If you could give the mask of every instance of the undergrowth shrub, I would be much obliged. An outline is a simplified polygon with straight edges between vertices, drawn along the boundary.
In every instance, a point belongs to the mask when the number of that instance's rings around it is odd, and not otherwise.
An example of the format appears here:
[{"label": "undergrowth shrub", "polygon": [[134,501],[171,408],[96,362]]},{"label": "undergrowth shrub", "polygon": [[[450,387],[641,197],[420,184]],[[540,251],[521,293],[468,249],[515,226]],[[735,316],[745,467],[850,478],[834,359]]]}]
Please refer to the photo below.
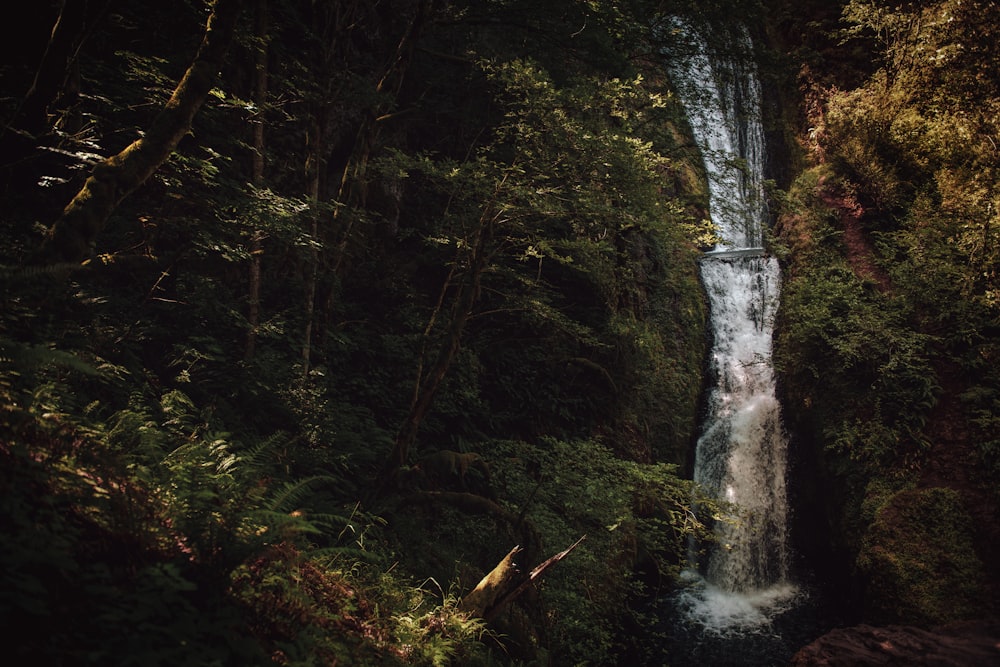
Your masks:
[{"label": "undergrowth shrub", "polygon": [[943,488],[902,490],[887,499],[878,510],[867,532],[857,562],[869,589],[867,614],[877,623],[912,623],[931,627],[953,621],[979,618],[989,607],[983,564],[973,548],[973,523],[958,492]]},{"label": "undergrowth shrub", "polygon": [[[617,458],[609,448],[594,440],[563,441],[548,438],[535,446],[516,441],[495,442],[495,455],[509,461],[497,483],[507,500],[537,528],[545,556],[553,554],[586,534],[584,542],[547,574],[537,588],[544,609],[552,659],[565,664],[613,664],[618,621],[632,596],[647,593],[646,587],[659,581],[668,587],[683,561],[688,535],[706,536],[705,524],[690,511],[694,490],[689,482],[677,478],[675,466],[664,464],[642,464]],[[641,565],[656,574],[648,582],[635,577]]]}]

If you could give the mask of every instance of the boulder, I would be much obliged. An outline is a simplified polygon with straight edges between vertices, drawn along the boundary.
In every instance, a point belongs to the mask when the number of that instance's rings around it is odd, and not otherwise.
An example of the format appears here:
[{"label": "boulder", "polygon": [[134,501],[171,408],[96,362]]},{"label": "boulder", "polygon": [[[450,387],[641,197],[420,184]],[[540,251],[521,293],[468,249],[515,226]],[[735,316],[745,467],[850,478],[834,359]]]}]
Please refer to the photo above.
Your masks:
[{"label": "boulder", "polygon": [[880,627],[862,625],[832,630],[797,652],[790,663],[792,667],[857,667],[880,666],[989,667],[1000,667],[1000,620],[953,623],[931,630],[899,625]]}]

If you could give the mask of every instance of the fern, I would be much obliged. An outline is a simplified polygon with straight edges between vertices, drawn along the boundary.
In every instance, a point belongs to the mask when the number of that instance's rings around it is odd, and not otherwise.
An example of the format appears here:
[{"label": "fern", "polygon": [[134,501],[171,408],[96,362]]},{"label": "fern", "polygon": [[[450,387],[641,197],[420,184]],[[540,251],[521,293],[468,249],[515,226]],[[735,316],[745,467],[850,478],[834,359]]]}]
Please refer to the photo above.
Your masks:
[{"label": "fern", "polygon": [[86,375],[98,375],[99,371],[95,366],[72,353],[55,349],[42,345],[30,345],[11,340],[0,336],[0,365],[9,367],[9,371],[24,373],[51,366],[58,366],[70,369]]},{"label": "fern", "polygon": [[303,502],[311,491],[312,486],[324,481],[331,482],[336,481],[332,478],[327,476],[314,476],[303,480],[284,483],[271,495],[267,502],[267,508],[276,511],[293,511]]},{"label": "fern", "polygon": [[239,456],[239,474],[250,477],[255,477],[260,475],[271,461],[271,457],[276,446],[280,443],[288,447],[287,434],[280,431],[267,436],[259,442],[243,450]]},{"label": "fern", "polygon": [[425,591],[417,587],[410,592],[416,601],[411,609],[393,617],[395,632],[400,643],[408,648],[407,663],[417,665],[430,665],[434,667],[447,667],[454,664],[468,664],[472,657],[484,653],[484,647],[479,642],[486,631],[485,623],[482,619],[469,617],[458,611],[458,597],[446,596],[441,604],[428,608]]}]

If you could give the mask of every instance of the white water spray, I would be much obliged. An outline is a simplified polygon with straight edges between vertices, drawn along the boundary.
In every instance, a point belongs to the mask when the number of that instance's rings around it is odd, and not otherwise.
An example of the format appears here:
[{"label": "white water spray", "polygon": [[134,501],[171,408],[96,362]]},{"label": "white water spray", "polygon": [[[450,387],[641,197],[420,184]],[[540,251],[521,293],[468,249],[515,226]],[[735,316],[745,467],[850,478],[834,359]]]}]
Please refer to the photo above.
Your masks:
[{"label": "white water spray", "polygon": [[708,295],[714,341],[709,369],[714,382],[708,398],[707,414],[695,456],[695,481],[711,494],[735,507],[734,517],[716,524],[716,540],[705,562],[693,561],[686,575],[689,585],[677,603],[690,618],[719,633],[764,628],[777,612],[787,609],[797,590],[788,580],[787,511],[785,479],[787,442],[776,397],[771,355],[773,322],[781,287],[778,260],[765,255],[762,246],[767,213],[763,196],[764,138],[760,117],[760,90],[746,32],[741,33],[736,51],[744,56],[727,59],[710,52],[707,41],[691,27],[679,22],[673,26],[692,41],[685,55],[671,54],[669,66],[703,157],[708,178],[710,214],[723,240],[701,261],[701,277]]}]

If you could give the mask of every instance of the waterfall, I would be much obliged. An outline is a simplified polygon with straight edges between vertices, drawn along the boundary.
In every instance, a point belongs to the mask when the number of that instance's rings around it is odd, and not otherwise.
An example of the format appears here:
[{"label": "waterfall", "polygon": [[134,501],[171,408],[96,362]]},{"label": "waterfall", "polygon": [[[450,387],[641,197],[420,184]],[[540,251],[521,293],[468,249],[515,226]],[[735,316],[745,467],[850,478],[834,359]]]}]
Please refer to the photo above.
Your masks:
[{"label": "waterfall", "polygon": [[679,20],[672,25],[674,34],[687,38],[687,48],[668,54],[668,66],[704,160],[709,186],[709,209],[722,241],[703,256],[699,270],[708,297],[713,338],[709,370],[712,381],[705,417],[695,455],[694,481],[718,499],[731,504],[734,514],[715,525],[716,541],[701,559],[693,552],[687,578],[691,584],[678,601],[687,615],[707,627],[721,632],[765,625],[796,596],[796,588],[788,581],[787,510],[785,483],[787,438],[782,424],[771,362],[772,330],[780,289],[778,260],[765,254],[762,245],[767,213],[763,192],[765,149],[760,114],[760,90],[747,32],[742,30],[726,49],[741,55],[727,57],[712,52],[705,37]]}]

